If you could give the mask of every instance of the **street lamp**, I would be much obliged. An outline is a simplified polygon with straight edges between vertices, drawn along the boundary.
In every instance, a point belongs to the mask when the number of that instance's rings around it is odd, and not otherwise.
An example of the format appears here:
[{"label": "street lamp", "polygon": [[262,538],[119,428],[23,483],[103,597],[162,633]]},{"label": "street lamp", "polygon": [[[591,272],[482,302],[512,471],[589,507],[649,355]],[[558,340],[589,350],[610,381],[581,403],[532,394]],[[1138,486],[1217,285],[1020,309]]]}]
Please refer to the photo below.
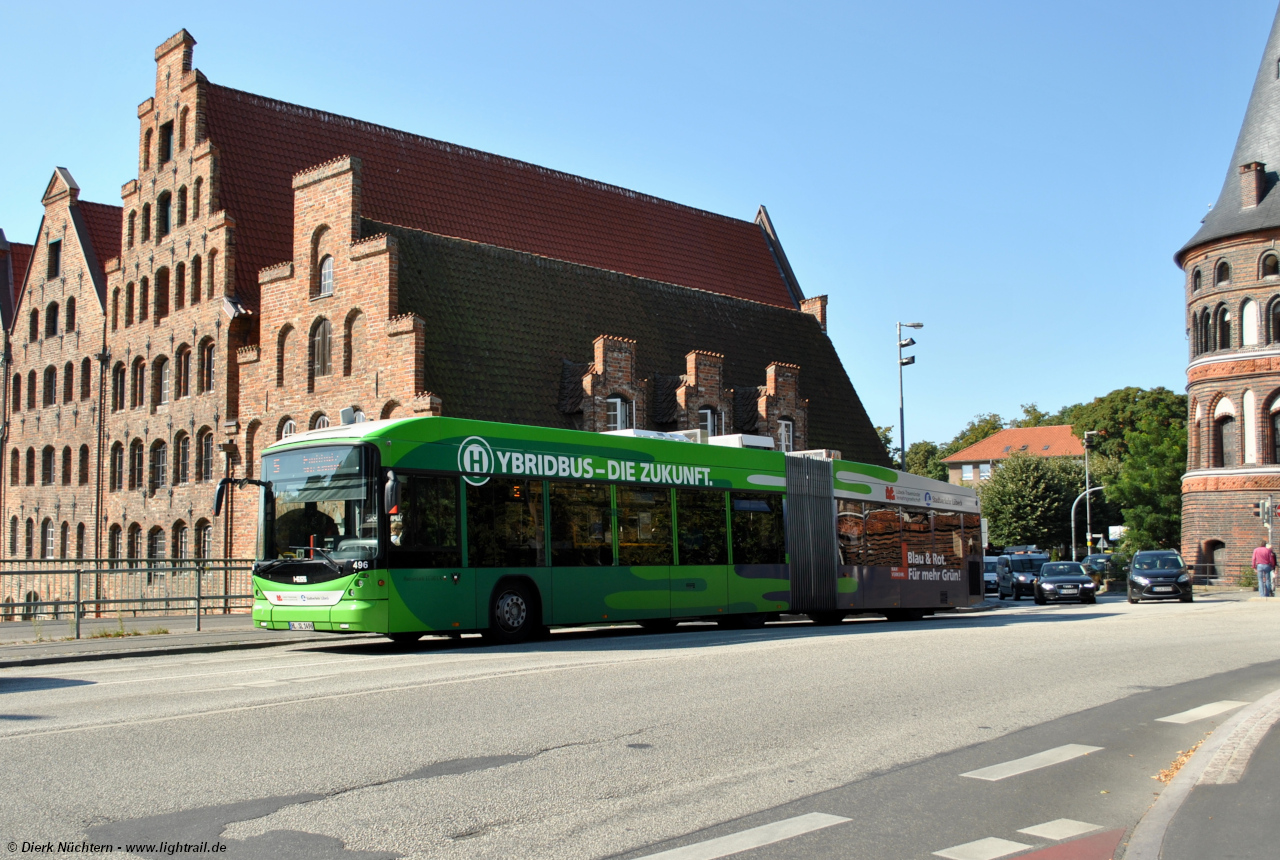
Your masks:
[{"label": "street lamp", "polygon": [[[1098,435],[1100,431],[1093,430],[1084,432],[1083,438],[1085,473],[1086,484],[1085,491],[1086,517],[1086,555],[1092,554],[1092,540],[1090,483],[1089,460],[1089,452],[1091,445],[1090,436]],[[1075,548],[1073,539],[1073,561]]]},{"label": "street lamp", "polygon": [[919,329],[923,328],[923,322],[906,323],[898,322],[897,329],[899,378],[900,434],[900,468],[905,471],[905,456],[906,452],[905,437],[905,416],[903,392],[903,367],[914,364],[915,360],[914,356],[903,357],[902,350],[915,345],[914,339],[910,337],[903,339],[902,334],[902,328]]}]

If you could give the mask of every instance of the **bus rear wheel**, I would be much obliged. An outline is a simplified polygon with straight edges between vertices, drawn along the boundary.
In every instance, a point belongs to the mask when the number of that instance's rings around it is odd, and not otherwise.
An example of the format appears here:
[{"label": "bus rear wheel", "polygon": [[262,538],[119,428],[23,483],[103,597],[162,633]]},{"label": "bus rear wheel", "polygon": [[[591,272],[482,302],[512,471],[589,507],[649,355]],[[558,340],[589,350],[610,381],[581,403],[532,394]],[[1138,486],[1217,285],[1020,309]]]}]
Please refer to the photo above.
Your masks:
[{"label": "bus rear wheel", "polygon": [[491,641],[502,644],[511,644],[524,642],[534,638],[541,628],[537,601],[532,590],[525,582],[502,583],[495,589],[490,605],[490,623],[484,634]]}]

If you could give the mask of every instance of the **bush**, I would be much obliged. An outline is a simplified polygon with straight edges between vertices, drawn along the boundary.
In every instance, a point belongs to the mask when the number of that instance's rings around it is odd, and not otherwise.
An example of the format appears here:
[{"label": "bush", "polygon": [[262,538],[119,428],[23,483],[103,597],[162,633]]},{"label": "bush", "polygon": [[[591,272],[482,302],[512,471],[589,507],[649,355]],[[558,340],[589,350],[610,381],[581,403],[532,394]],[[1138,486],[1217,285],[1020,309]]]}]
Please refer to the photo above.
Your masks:
[{"label": "bush", "polygon": [[1257,589],[1258,583],[1256,571],[1250,568],[1243,568],[1239,578],[1239,583],[1240,587],[1248,589]]}]

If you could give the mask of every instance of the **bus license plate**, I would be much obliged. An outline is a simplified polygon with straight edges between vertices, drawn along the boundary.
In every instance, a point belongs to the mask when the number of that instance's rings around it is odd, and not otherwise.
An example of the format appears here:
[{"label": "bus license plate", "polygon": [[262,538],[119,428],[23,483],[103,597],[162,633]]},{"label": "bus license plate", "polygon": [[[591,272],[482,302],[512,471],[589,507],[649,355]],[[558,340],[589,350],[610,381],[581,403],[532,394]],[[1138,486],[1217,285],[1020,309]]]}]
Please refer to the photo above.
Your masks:
[{"label": "bus license plate", "polygon": [[289,622],[289,630],[310,631],[314,631],[314,622]]}]

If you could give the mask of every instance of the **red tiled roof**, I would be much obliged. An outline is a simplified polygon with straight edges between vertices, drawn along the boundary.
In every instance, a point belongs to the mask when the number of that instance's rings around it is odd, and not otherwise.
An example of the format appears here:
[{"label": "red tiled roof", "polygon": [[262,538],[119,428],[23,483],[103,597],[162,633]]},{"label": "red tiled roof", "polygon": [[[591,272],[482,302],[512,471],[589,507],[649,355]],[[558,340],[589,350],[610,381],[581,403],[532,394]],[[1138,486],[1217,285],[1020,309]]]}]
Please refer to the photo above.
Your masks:
[{"label": "red tiled roof", "polygon": [[208,136],[220,151],[221,205],[236,221],[237,292],[245,303],[257,307],[259,270],[292,257],[293,174],[340,156],[355,156],[363,160],[361,215],[370,219],[788,308],[796,306],[758,224],[711,213],[542,167],[210,84],[207,106]]},{"label": "red tiled roof", "polygon": [[101,271],[107,261],[120,256],[122,243],[122,207],[80,200],[77,204],[83,215],[100,271],[105,277],[105,273]]},{"label": "red tiled roof", "polygon": [[1014,453],[1021,452],[1047,457],[1058,457],[1063,456],[1082,457],[1084,453],[1082,441],[1073,435],[1071,425],[1055,425],[1038,427],[1005,429],[942,460],[948,463],[965,463],[986,462],[1002,460]]},{"label": "red tiled roof", "polygon": [[13,280],[12,288],[14,301],[22,288],[29,265],[34,252],[34,245],[11,242],[10,249]]}]

